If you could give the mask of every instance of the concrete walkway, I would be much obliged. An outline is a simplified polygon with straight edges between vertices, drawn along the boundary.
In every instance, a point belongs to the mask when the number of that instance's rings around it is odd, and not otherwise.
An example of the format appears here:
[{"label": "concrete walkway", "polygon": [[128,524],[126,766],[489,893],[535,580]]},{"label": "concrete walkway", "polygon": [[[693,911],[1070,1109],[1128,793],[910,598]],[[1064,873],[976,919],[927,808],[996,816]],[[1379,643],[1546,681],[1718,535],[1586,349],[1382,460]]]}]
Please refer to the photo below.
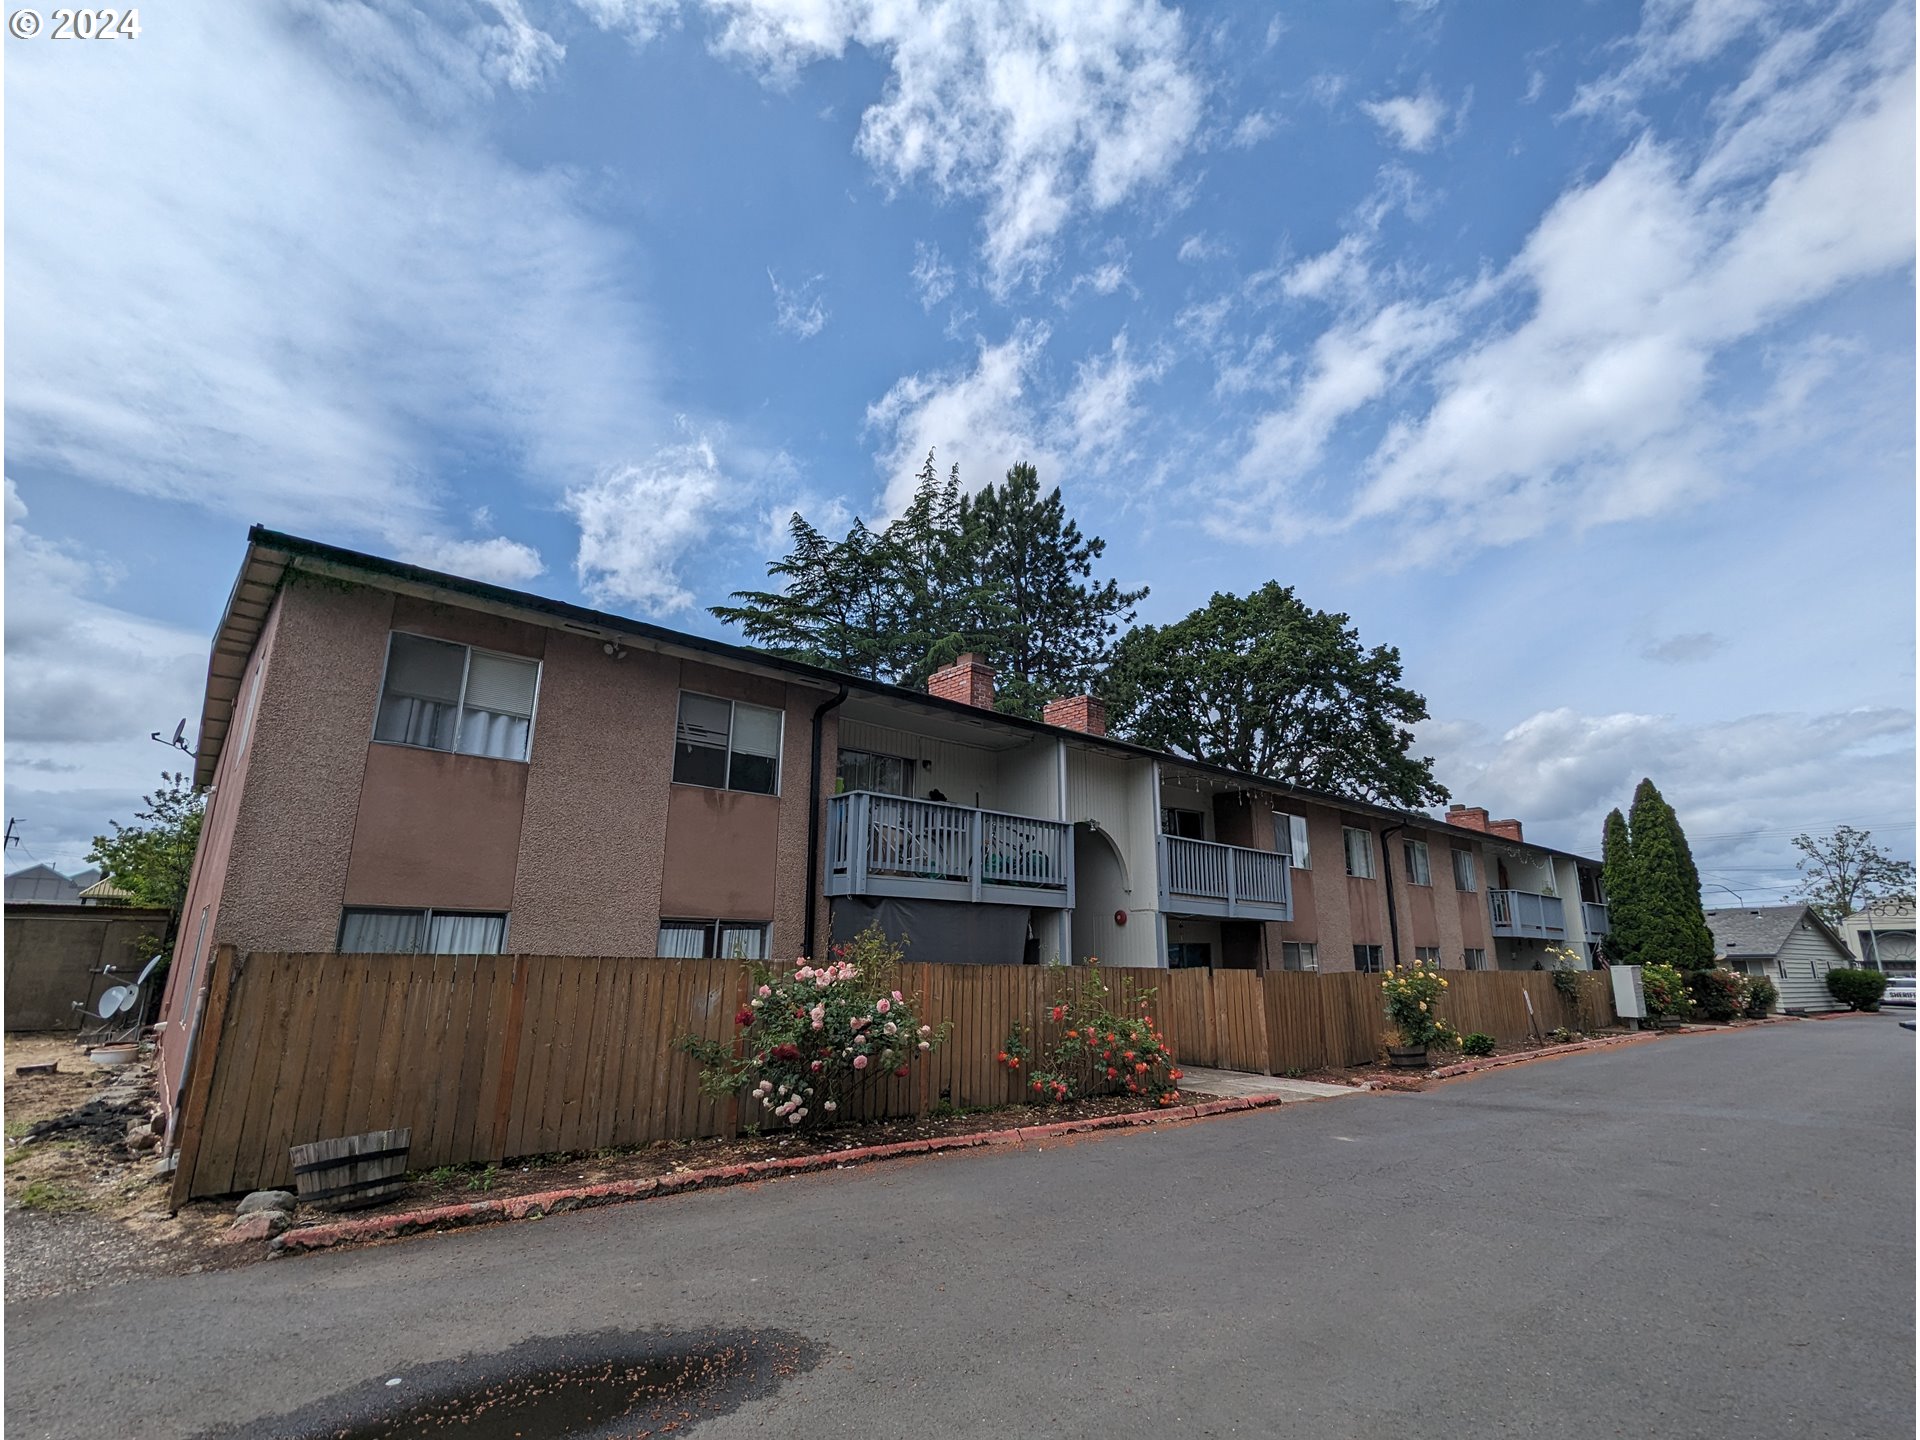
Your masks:
[{"label": "concrete walkway", "polygon": [[1278,1097],[1283,1103],[1339,1097],[1364,1093],[1363,1088],[1183,1065],[1180,1084],[1183,1092],[1226,1098]]}]

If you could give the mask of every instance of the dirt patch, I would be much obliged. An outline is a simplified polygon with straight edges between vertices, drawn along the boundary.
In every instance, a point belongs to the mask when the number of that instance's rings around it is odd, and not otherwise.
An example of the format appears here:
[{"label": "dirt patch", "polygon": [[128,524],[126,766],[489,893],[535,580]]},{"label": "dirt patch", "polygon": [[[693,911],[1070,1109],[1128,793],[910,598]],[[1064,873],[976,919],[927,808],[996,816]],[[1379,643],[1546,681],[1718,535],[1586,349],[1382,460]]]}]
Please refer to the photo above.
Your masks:
[{"label": "dirt patch", "polygon": [[[4,1195],[6,1214],[5,1276],[7,1300],[14,1301],[122,1282],[145,1274],[186,1272],[237,1263],[244,1258],[218,1241],[231,1210],[175,1218],[166,1215],[167,1182],[153,1174],[158,1148],[131,1148],[128,1133],[146,1126],[158,1103],[150,1057],[114,1071],[94,1066],[69,1036],[7,1036],[4,1047]],[[53,1073],[15,1075],[17,1066],[52,1064]]]},{"label": "dirt patch", "polygon": [[[1432,1072],[1459,1062],[1462,1058],[1458,1050],[1430,1053],[1428,1069],[1401,1069],[1380,1061],[1362,1066],[1316,1070],[1299,1077],[1334,1084],[1367,1084],[1377,1089],[1419,1093],[1437,1080]],[[1522,1041],[1499,1044],[1492,1059],[1507,1059],[1518,1057],[1543,1058],[1572,1049],[1592,1040],[1624,1037],[1630,1033],[1623,1029],[1610,1029],[1590,1033],[1566,1032],[1569,1038],[1558,1040],[1530,1037]]]}]

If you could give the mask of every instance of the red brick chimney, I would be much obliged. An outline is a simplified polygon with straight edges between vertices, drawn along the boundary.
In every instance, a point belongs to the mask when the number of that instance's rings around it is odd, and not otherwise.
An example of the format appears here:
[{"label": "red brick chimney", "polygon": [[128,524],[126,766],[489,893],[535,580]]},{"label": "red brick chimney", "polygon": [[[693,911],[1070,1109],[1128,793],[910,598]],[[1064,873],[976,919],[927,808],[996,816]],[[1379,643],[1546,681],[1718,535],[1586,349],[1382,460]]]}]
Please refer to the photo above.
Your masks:
[{"label": "red brick chimney", "polygon": [[970,652],[961,654],[953,663],[934,672],[928,679],[927,688],[930,695],[991,711],[994,707],[994,668]]},{"label": "red brick chimney", "polygon": [[1490,831],[1489,812],[1484,808],[1453,804],[1448,809],[1446,820],[1448,824],[1484,832]]},{"label": "red brick chimney", "polygon": [[1104,736],[1107,732],[1107,714],[1105,702],[1089,694],[1052,700],[1046,703],[1042,714],[1046,724],[1071,729],[1096,736]]},{"label": "red brick chimney", "polygon": [[1486,826],[1487,832],[1515,842],[1521,842],[1523,838],[1522,831],[1522,823],[1516,819],[1490,820]]}]

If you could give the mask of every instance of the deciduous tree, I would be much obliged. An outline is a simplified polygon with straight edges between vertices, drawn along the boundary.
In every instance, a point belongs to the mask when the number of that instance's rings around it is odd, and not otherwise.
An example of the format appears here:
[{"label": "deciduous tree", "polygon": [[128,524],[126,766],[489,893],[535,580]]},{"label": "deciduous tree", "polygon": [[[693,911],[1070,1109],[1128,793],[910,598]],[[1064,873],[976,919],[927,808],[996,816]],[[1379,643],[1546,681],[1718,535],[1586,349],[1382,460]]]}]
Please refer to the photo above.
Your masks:
[{"label": "deciduous tree", "polygon": [[1915,889],[1915,864],[1894,858],[1873,841],[1870,831],[1842,824],[1829,835],[1817,837],[1802,832],[1791,843],[1802,853],[1797,865],[1801,877],[1792,892],[1793,898],[1807,902],[1829,924],[1837,925],[1846,917],[1872,904],[1898,900],[1913,901]]}]

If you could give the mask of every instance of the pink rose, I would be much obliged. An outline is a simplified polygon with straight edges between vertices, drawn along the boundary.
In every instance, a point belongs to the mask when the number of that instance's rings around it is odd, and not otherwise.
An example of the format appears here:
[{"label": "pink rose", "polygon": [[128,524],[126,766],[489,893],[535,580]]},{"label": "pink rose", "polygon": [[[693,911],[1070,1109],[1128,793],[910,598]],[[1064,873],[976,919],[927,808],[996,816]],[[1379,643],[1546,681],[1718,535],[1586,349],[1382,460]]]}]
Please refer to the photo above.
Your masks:
[{"label": "pink rose", "polygon": [[876,1011],[880,1014],[885,1015],[891,1008],[891,1001],[885,998],[883,998],[876,1002]]},{"label": "pink rose", "polygon": [[895,1003],[899,1003],[903,1001],[903,997],[902,992],[895,990],[891,992],[891,998]]},{"label": "pink rose", "polygon": [[854,1056],[853,1065],[856,1070],[864,1070],[868,1065],[868,1057],[865,1054]]},{"label": "pink rose", "polygon": [[765,998],[772,996],[772,990],[770,986],[764,984],[759,987],[757,992],[760,997]]}]

